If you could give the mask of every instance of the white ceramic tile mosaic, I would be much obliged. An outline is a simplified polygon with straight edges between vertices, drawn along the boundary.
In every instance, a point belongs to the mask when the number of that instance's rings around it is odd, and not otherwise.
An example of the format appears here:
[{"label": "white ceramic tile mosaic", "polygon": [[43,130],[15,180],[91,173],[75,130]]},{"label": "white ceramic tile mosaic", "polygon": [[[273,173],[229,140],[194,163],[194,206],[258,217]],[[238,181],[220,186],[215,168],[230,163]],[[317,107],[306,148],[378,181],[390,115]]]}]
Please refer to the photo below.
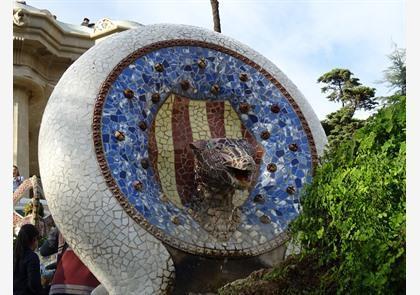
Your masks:
[{"label": "white ceramic tile mosaic", "polygon": [[247,57],[263,67],[281,83],[296,101],[307,120],[314,138],[318,154],[322,155],[322,149],[326,142],[325,134],[313,110],[294,84],[271,62],[244,44],[223,35],[201,28],[182,25],[161,24],[141,27],[116,34],[91,48],[83,55],[65,72],[51,96],[43,116],[39,139],[39,154],[40,170],[46,197],[52,214],[59,228],[75,252],[107,289],[112,294],[157,294],[165,291],[167,286],[171,284],[174,274],[174,267],[169,254],[163,244],[133,221],[123,209],[108,188],[102,175],[96,157],[92,137],[92,123],[95,100],[102,83],[117,64],[128,55],[140,48],[155,42],[177,39],[186,39],[204,41],[229,48]]}]

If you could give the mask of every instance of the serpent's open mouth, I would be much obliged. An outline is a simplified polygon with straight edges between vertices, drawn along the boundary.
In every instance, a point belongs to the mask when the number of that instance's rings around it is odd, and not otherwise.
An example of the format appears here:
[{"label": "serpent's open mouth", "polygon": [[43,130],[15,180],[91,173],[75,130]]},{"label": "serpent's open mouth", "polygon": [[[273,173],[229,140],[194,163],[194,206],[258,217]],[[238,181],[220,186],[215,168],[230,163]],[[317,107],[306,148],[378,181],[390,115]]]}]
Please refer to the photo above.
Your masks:
[{"label": "serpent's open mouth", "polygon": [[248,170],[243,170],[231,167],[228,167],[230,174],[237,180],[241,183],[251,183],[252,171]]}]

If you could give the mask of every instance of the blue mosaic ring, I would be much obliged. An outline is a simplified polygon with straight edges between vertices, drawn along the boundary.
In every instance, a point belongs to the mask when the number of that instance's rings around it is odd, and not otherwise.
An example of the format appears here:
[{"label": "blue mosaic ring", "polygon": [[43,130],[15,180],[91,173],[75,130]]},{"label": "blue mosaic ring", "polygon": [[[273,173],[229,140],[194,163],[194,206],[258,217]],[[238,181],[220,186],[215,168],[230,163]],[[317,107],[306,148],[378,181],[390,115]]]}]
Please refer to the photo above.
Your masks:
[{"label": "blue mosaic ring", "polygon": [[[299,106],[282,84],[258,64],[237,52],[219,45],[195,40],[168,40],[151,44],[141,48],[129,55],[118,64],[103,83],[96,100],[92,125],[95,150],[100,167],[109,188],[128,214],[144,228],[166,244],[193,254],[224,256],[252,256],[261,254],[281,245],[287,239],[285,232],[289,224],[299,214],[301,190],[309,182],[318,157],[314,139],[306,119]],[[223,238],[198,222],[189,205],[191,194],[191,160],[185,146],[195,140],[219,137],[245,138],[261,152],[258,157],[258,174],[251,190],[240,197],[235,205],[238,209],[237,222]]]}]

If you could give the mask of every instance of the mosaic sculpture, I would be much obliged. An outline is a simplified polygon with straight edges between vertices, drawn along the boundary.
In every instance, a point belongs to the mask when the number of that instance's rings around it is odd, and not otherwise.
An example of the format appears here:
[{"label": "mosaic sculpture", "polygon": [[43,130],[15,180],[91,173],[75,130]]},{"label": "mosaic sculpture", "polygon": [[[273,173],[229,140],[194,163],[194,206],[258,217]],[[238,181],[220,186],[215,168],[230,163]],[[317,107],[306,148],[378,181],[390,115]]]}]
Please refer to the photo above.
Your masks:
[{"label": "mosaic sculpture", "polygon": [[13,206],[15,207],[18,202],[22,199],[27,192],[32,188],[34,197],[31,200],[33,208],[31,213],[26,216],[21,216],[15,209],[13,212],[13,232],[17,235],[22,225],[30,223],[35,225],[39,231],[41,237],[45,237],[48,233],[50,229],[53,225],[53,221],[51,215],[48,215],[44,217],[39,216],[38,214],[40,199],[45,199],[40,179],[35,175],[30,178],[23,181],[13,194]]},{"label": "mosaic sculpture", "polygon": [[256,153],[252,146],[246,140],[240,139],[218,138],[216,139],[195,141],[189,144],[195,156],[194,173],[195,188],[191,203],[191,213],[203,228],[220,240],[227,241],[236,229],[240,222],[241,217],[239,209],[243,202],[234,204],[234,199],[237,195],[242,196],[242,191],[250,188],[256,172],[256,165],[253,157]]},{"label": "mosaic sculpture", "polygon": [[57,225],[75,252],[112,294],[154,294],[168,291],[174,276],[173,262],[165,246],[185,253],[217,257],[252,257],[261,255],[284,244],[288,225],[299,213],[300,194],[304,185],[310,182],[313,170],[326,142],[325,134],[311,107],[292,83],[269,61],[246,46],[225,36],[200,28],[178,25],[153,25],[138,28],[114,35],[95,46],[78,59],[65,73],[53,92],[44,114],[40,134],[40,168],[50,208]]}]

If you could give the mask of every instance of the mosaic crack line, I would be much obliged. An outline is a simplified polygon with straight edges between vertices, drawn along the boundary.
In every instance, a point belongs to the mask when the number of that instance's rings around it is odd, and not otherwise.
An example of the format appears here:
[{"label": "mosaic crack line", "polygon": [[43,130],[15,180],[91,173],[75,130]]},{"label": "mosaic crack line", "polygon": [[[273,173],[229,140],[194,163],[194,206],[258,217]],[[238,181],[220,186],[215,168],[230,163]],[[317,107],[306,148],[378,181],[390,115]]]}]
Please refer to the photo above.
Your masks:
[{"label": "mosaic crack line", "polygon": [[[236,247],[231,248],[221,245],[211,248],[191,242],[186,242],[180,239],[170,235],[150,222],[127,200],[127,196],[122,191],[111,172],[104,153],[104,148],[102,140],[102,114],[105,101],[113,85],[125,69],[140,58],[161,49],[184,46],[203,48],[227,54],[234,58],[239,60],[253,68],[277,88],[290,105],[297,116],[296,123],[301,125],[305,133],[311,158],[310,170],[314,168],[317,158],[314,142],[308,125],[302,113],[295,102],[282,86],[269,73],[259,66],[245,57],[235,52],[217,45],[198,41],[184,40],[173,40],[156,43],[142,48],[135,52],[119,63],[115,69],[111,73],[103,84],[99,93],[95,106],[93,124],[92,123],[95,149],[100,167],[108,185],[116,198],[133,219],[158,238],[171,245],[191,253],[210,255],[255,255],[263,253],[272,249],[283,243],[285,236],[285,232],[274,233],[271,240],[265,243],[237,249]],[[217,84],[210,93],[215,96],[226,90],[222,84]],[[200,58],[198,67],[202,69],[207,70],[212,67],[211,61],[203,67],[203,62]],[[147,122],[139,122],[147,125],[140,129],[146,130],[154,118],[148,118]],[[269,216],[262,214],[259,219],[262,219],[261,223],[268,223]],[[181,91],[191,91],[195,84],[188,81],[189,87],[185,90],[180,87]],[[271,212],[281,205],[281,201],[277,205],[267,209],[261,208],[263,210]],[[278,168],[283,170],[286,174],[288,169],[293,171],[294,167],[281,167]],[[162,69],[161,73],[168,71],[168,67],[162,62]],[[178,225],[182,223],[182,219],[177,216],[172,218],[177,220]],[[279,159],[283,156],[280,151],[275,157]],[[301,180],[299,180],[296,186],[302,185]],[[145,100],[145,102],[151,100],[151,97]],[[305,176],[302,174],[297,180]],[[280,216],[285,215],[280,211]],[[247,76],[247,81],[251,78]],[[237,102],[233,104],[237,107]],[[264,183],[263,187],[268,187]],[[253,199],[251,195],[249,199]]]}]

